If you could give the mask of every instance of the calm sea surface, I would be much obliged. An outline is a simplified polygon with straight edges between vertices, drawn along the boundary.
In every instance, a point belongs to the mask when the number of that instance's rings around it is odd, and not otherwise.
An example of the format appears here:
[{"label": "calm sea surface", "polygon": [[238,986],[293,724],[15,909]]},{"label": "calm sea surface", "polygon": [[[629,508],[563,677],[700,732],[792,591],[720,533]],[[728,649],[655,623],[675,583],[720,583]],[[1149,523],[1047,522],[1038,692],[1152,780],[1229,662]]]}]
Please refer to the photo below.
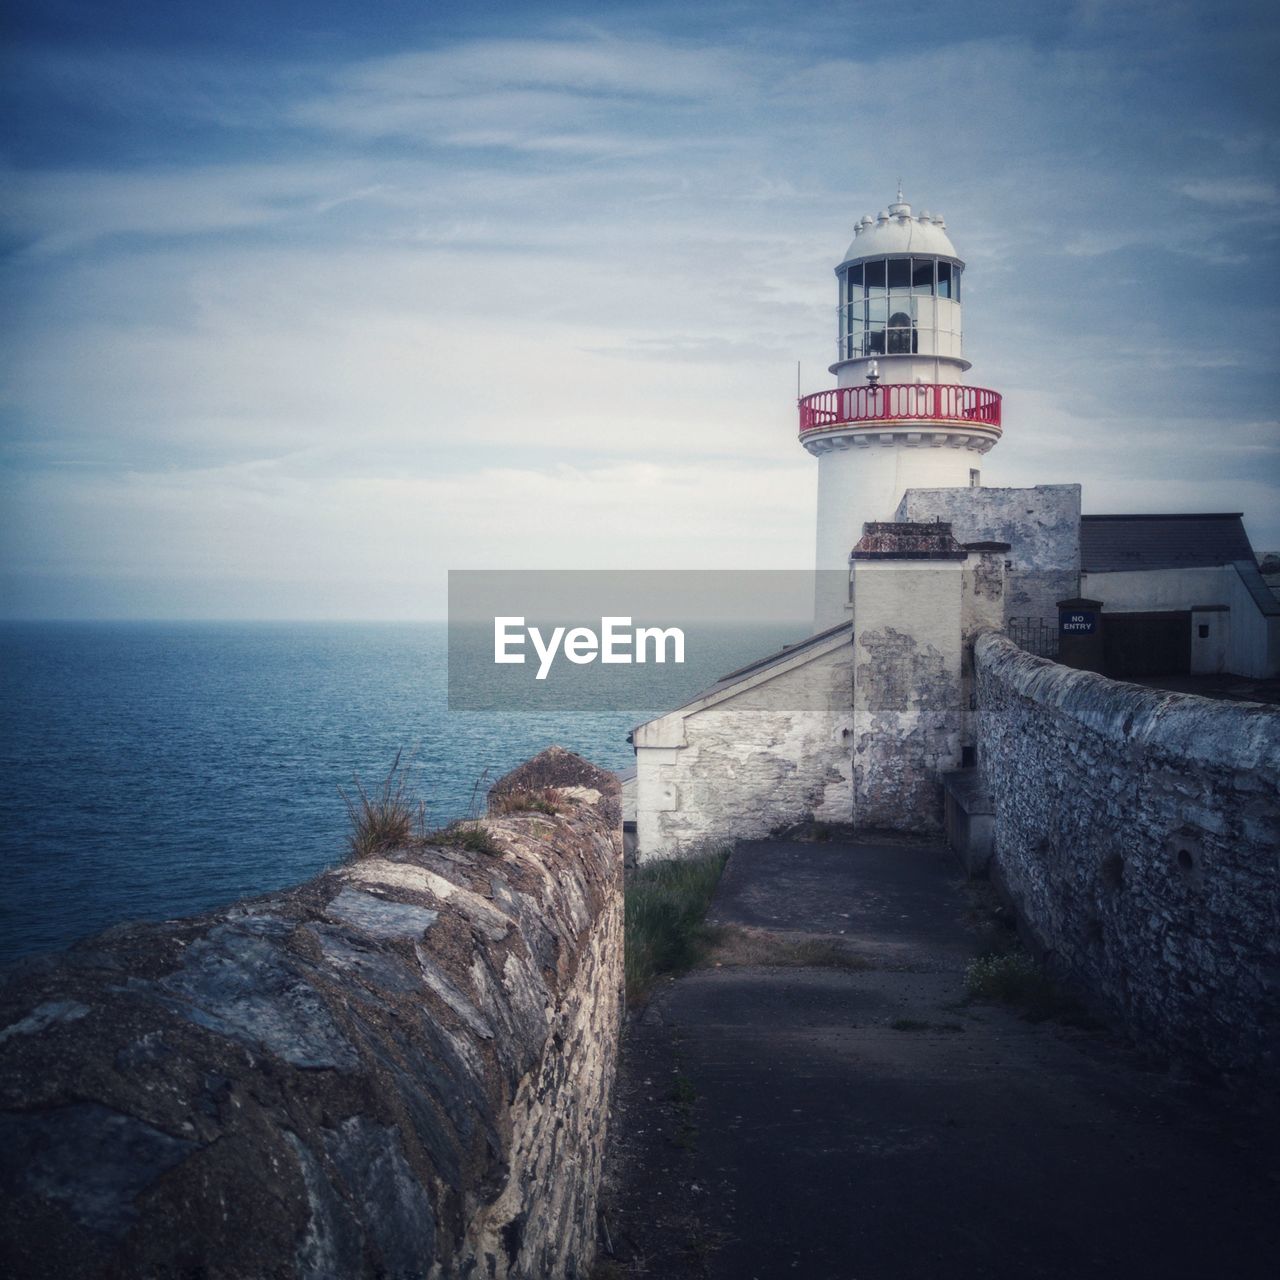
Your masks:
[{"label": "calm sea surface", "polygon": [[[645,716],[629,711],[513,715],[447,712],[446,627],[442,624],[7,624],[0,628],[0,961],[66,944],[120,921],[181,915],[301,881],[343,857],[348,818],[339,791],[357,774],[367,783],[377,783],[403,747],[432,824],[442,824],[482,805],[486,784],[550,743],[559,743],[610,769],[634,763],[626,733]],[[769,650],[764,637],[755,637],[744,652],[726,652],[721,670]],[[670,708],[659,689],[649,715]]]}]

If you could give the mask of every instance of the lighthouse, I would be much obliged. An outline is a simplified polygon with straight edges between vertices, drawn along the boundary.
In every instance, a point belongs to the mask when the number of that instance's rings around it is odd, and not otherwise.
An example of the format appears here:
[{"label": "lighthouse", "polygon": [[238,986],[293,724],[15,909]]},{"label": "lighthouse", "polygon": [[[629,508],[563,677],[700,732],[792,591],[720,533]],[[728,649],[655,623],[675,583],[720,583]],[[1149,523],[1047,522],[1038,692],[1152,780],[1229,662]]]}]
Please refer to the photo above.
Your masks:
[{"label": "lighthouse", "polygon": [[962,280],[965,266],[949,237],[944,219],[925,210],[915,215],[899,187],[897,200],[875,217],[864,216],[836,273],[838,284],[837,360],[829,367],[837,386],[799,400],[799,440],[818,460],[815,626],[819,631],[849,618],[848,573],[850,552],[861,535],[863,522],[891,520],[906,489],[979,486],[981,458],[1001,436],[1001,397],[996,392],[964,383],[970,364],[962,354]]}]

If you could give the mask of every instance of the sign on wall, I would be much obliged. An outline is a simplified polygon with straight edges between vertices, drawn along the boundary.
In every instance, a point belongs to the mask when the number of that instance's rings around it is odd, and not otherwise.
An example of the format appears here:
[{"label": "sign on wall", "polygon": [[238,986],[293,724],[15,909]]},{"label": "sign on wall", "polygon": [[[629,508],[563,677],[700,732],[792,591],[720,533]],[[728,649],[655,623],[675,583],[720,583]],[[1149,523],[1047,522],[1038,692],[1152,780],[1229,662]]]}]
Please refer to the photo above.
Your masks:
[{"label": "sign on wall", "polygon": [[1096,633],[1097,627],[1097,611],[1064,611],[1059,615],[1060,634],[1079,635],[1092,635]]}]

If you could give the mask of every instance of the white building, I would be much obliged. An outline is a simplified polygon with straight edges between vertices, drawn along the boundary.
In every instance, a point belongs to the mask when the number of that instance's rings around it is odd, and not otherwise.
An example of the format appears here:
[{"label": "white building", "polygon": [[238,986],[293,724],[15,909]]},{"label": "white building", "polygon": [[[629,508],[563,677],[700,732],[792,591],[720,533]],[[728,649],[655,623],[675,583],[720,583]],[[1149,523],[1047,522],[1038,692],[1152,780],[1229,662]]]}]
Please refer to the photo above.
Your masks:
[{"label": "white building", "polygon": [[675,856],[727,838],[759,836],[802,820],[929,832],[942,825],[942,776],[973,761],[976,725],[972,710],[972,642],[978,631],[993,627],[1056,652],[1059,601],[1102,618],[1091,658],[1114,676],[1184,673],[1280,675],[1280,605],[1262,580],[1239,515],[1081,516],[1081,486],[1058,484],[1019,489],[982,487],[979,461],[1001,438],[1001,398],[996,392],[964,384],[960,284],[965,269],[939,217],[913,213],[900,193],[879,218],[864,217],[837,272],[839,287],[837,386],[799,402],[799,442],[818,459],[815,635],[725,676],[703,694],[635,729],[634,822],[639,859]]}]

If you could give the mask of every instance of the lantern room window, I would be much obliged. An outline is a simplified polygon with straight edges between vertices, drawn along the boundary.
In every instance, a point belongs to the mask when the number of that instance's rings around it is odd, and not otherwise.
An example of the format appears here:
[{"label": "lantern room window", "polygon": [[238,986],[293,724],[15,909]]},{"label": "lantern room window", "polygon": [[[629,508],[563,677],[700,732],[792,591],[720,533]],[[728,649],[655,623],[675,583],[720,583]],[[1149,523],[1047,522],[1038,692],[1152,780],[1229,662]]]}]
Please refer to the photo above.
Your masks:
[{"label": "lantern room window", "polygon": [[849,266],[841,275],[841,298],[839,330],[839,358],[848,359],[877,355],[920,354],[920,325],[929,335],[924,345],[925,354],[959,355],[960,345],[958,314],[934,298],[958,302],[961,266],[933,258],[902,256],[870,260]]},{"label": "lantern room window", "polygon": [[918,337],[914,321],[908,313],[899,311],[890,315],[887,336],[887,354],[914,354],[918,349]]}]

